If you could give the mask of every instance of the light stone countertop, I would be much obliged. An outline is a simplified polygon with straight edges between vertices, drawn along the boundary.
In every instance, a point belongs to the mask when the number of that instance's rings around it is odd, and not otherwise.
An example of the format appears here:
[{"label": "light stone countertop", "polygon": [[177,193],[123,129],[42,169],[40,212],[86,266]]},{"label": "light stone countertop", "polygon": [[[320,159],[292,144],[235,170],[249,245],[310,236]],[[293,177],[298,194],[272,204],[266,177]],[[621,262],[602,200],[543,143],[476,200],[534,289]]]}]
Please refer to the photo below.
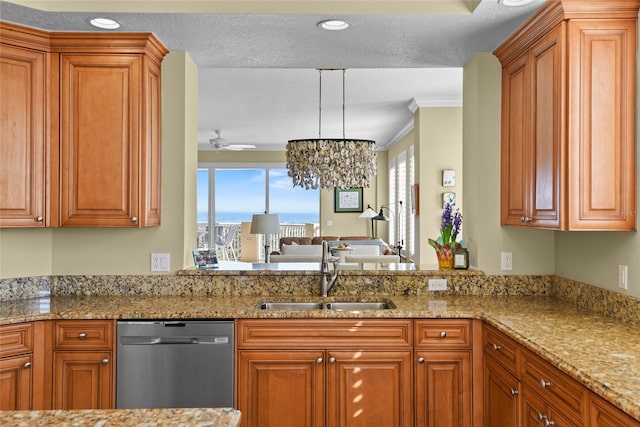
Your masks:
[{"label": "light stone countertop", "polygon": [[54,426],[59,427],[90,426],[118,427],[131,426],[158,427],[170,426],[193,427],[238,427],[240,420],[240,412],[231,408],[187,408],[183,409],[148,409],[126,410],[70,410],[34,411],[0,411],[0,425],[8,427]]},{"label": "light stone countertop", "polygon": [[[0,301],[0,324],[47,319],[139,319],[292,318],[466,318],[481,319],[505,332],[513,338],[633,417],[640,420],[640,326],[633,322],[625,322],[600,315],[554,297],[544,296],[471,296],[439,295],[433,293],[428,295],[370,297],[362,299],[391,301],[397,308],[389,310],[355,311],[313,310],[305,311],[269,311],[257,309],[259,303],[268,300],[323,300],[319,297],[198,295],[182,296],[141,296],[137,295],[103,296],[57,296],[24,300]],[[345,297],[328,297],[324,301],[349,299]]]}]

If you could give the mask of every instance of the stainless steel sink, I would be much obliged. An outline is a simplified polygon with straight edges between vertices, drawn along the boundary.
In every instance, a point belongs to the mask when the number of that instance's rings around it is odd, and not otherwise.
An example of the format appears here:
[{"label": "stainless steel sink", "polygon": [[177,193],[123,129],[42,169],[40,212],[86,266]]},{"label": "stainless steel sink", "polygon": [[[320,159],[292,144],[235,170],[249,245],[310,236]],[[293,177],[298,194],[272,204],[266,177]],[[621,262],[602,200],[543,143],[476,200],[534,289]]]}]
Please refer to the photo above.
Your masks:
[{"label": "stainless steel sink", "polygon": [[265,310],[280,310],[287,311],[304,310],[323,309],[323,303],[307,302],[264,302],[259,304],[259,308]]},{"label": "stainless steel sink", "polygon": [[363,310],[383,310],[395,308],[390,302],[363,302],[359,301],[357,302],[329,302],[325,304],[325,309],[336,310],[354,311]]},{"label": "stainless steel sink", "polygon": [[391,302],[383,301],[343,301],[321,302],[294,302],[272,301],[258,303],[258,308],[264,310],[277,310],[286,311],[309,310],[338,310],[349,311],[372,310],[383,310],[396,308]]}]

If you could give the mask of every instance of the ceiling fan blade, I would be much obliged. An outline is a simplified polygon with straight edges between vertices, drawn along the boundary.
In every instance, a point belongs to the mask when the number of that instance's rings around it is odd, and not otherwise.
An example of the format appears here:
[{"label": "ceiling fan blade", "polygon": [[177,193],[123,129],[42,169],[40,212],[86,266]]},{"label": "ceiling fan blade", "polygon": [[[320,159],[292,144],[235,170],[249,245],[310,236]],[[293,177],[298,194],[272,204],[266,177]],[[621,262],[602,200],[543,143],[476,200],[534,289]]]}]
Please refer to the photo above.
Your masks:
[{"label": "ceiling fan blade", "polygon": [[247,149],[255,149],[256,147],[255,145],[245,144],[231,144],[226,147],[226,148],[230,150],[239,151]]}]

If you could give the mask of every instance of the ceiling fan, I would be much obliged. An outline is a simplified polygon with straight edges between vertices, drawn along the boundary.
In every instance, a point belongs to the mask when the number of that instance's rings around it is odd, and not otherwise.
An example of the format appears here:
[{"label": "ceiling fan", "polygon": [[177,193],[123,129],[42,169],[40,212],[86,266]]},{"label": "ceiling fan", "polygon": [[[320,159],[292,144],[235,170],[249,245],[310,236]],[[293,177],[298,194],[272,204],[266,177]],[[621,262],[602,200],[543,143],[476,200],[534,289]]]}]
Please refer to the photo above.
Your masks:
[{"label": "ceiling fan", "polygon": [[214,130],[217,136],[215,138],[209,139],[209,143],[214,146],[218,150],[226,150],[239,151],[247,149],[255,149],[257,146],[250,144],[230,144],[226,139],[221,136],[221,130]]}]

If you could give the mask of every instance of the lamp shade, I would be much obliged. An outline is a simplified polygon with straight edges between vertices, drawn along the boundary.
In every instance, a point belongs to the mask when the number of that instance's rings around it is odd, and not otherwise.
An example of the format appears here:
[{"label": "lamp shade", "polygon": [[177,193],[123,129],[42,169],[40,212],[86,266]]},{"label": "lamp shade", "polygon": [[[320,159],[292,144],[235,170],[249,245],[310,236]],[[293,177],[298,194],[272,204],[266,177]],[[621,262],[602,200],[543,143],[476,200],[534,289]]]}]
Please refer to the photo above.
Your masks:
[{"label": "lamp shade", "polygon": [[361,214],[360,213],[359,218],[365,218],[370,219],[368,218],[373,218],[377,215],[375,211],[368,205],[366,210]]},{"label": "lamp shade", "polygon": [[382,207],[381,206],[379,213],[375,216],[371,218],[372,220],[381,221],[389,221],[390,219],[383,213],[383,209],[388,209],[390,208]]},{"label": "lamp shade", "polygon": [[253,234],[276,234],[280,232],[279,214],[253,214],[252,219],[250,233]]}]

